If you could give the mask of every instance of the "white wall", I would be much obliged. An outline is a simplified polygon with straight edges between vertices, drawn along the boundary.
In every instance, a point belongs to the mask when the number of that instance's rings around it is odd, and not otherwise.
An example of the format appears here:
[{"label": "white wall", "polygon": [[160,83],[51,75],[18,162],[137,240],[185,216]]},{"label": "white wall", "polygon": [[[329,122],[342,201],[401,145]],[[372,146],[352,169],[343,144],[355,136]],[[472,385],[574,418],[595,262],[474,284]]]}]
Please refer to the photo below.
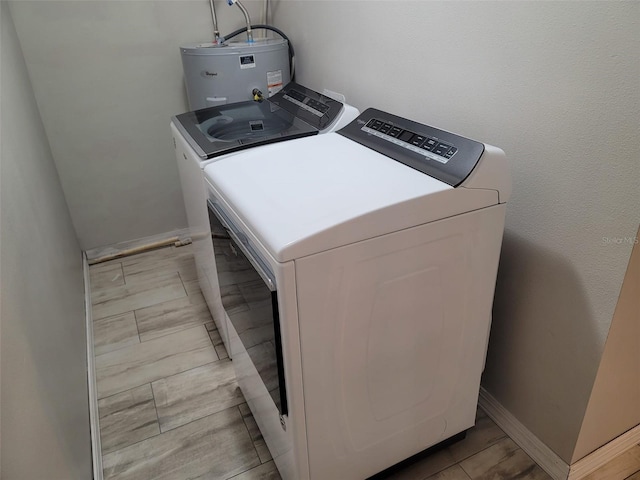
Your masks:
[{"label": "white wall", "polygon": [[1,394],[1,413],[2,461],[0,477],[6,480],[40,479],[65,480],[91,478],[92,465],[89,427],[82,257],[40,118],[7,4],[3,0],[0,4],[1,30],[1,111],[0,242]]},{"label": "white wall", "polygon": [[[170,116],[188,111],[183,81],[179,46],[184,43],[205,42],[213,38],[208,0],[172,1],[53,1],[12,1],[12,11],[42,117],[74,223],[83,250],[168,232],[186,226],[186,221],[169,127]],[[221,33],[229,33],[243,24],[244,18],[238,8],[216,0]],[[259,23],[259,3],[253,0],[245,2],[255,23]]]},{"label": "white wall", "polygon": [[502,147],[512,162],[514,187],[507,215],[507,226],[496,297],[489,357],[483,382],[492,395],[569,464],[598,367],[632,245],[612,243],[605,239],[634,236],[640,222],[640,149],[638,140],[640,60],[640,2],[482,2],[274,0],[274,23],[288,34],[297,49],[298,81],[318,89],[326,87],[346,94],[348,100],[360,108],[372,106]]}]

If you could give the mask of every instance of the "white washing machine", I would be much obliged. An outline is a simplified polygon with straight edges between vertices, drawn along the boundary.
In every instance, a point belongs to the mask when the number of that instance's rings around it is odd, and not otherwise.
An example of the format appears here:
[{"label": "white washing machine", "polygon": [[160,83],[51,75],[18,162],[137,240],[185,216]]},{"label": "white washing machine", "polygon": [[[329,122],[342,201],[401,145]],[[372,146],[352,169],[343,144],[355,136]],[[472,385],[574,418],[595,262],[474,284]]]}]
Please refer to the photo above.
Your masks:
[{"label": "white washing machine", "polygon": [[216,272],[211,230],[205,201],[207,196],[202,171],[208,164],[250,148],[254,149],[263,145],[334,131],[343,127],[357,117],[358,110],[325,94],[321,94],[301,85],[291,82],[273,97],[260,102],[246,101],[198,110],[172,117],[171,127],[190,234],[194,247],[194,254],[200,287],[211,312],[224,344],[230,350],[224,317],[225,313],[221,305],[219,284]]},{"label": "white washing machine", "polygon": [[363,480],[464,431],[474,424],[481,375],[487,348],[495,283],[511,180],[503,150],[370,108],[341,131],[269,146],[208,165],[205,170],[213,223],[227,234],[216,239],[217,265],[226,286],[223,305],[227,313],[230,347],[239,384],[284,480]]}]

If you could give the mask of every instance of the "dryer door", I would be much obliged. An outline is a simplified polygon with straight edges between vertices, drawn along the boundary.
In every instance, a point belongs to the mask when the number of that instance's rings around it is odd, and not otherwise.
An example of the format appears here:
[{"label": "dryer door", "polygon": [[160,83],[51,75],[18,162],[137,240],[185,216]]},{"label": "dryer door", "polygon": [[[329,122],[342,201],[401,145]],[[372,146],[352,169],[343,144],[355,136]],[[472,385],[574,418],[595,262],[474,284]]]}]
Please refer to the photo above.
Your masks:
[{"label": "dryer door", "polygon": [[[266,263],[255,250],[248,239],[234,224],[221,206],[211,197],[208,204],[222,304],[229,322],[231,355],[234,360],[234,367],[239,376],[258,371],[259,379],[257,388],[250,387],[256,382],[243,382],[241,378],[237,378],[247,400],[261,395],[266,388],[281,416],[288,413],[277,291],[275,277]],[[253,365],[239,373],[237,368],[244,360]]]}]

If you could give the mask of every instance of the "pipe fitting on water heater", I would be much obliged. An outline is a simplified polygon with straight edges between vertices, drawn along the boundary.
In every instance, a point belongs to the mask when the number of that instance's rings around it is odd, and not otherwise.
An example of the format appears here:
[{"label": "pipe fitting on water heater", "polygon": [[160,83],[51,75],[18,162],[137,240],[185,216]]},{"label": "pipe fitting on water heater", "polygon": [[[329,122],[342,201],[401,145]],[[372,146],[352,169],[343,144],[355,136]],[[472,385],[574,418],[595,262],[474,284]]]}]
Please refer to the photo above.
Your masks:
[{"label": "pipe fitting on water heater", "polygon": [[209,0],[213,27],[214,33],[213,45],[218,45],[221,43],[220,34],[218,27],[217,20],[217,16],[215,11],[214,0]]},{"label": "pipe fitting on water heater", "polygon": [[235,4],[239,7],[243,14],[245,18],[247,25],[247,43],[254,43],[253,34],[251,27],[251,23],[248,11],[246,9],[239,0],[227,0],[229,6],[231,6]]}]

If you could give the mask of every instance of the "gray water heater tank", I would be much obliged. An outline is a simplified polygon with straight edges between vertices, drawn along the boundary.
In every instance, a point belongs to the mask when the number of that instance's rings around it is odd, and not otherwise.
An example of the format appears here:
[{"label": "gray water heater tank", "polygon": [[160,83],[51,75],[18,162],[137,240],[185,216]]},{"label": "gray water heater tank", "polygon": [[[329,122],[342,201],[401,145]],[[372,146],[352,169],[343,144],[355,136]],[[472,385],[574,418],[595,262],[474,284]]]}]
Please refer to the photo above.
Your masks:
[{"label": "gray water heater tank", "polygon": [[188,45],[180,47],[189,105],[192,110],[253,99],[253,89],[259,89],[265,98],[272,96],[290,81],[289,53],[288,42],[283,39],[262,39],[250,44],[246,42],[228,42],[221,45],[205,44]]}]

